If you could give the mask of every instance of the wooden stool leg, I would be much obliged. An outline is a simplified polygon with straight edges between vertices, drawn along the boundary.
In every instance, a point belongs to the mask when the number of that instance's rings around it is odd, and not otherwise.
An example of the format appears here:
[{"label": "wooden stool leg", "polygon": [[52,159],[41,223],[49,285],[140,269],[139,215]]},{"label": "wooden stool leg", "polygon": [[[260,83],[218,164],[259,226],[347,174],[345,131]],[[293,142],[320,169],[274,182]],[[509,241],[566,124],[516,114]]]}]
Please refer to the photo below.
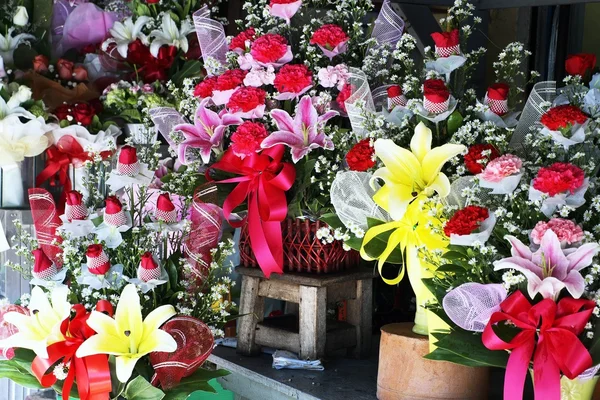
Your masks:
[{"label": "wooden stool leg", "polygon": [[356,299],[347,301],[347,322],[356,327],[357,343],[356,347],[348,349],[348,355],[357,358],[366,358],[370,355],[372,332],[372,287],[373,283],[372,279],[357,280],[357,290]]},{"label": "wooden stool leg", "polygon": [[300,358],[315,360],[323,356],[325,351],[326,333],[326,317],[327,295],[326,287],[314,287],[301,285],[299,289],[300,296],[299,313]]},{"label": "wooden stool leg", "polygon": [[239,319],[239,324],[237,352],[244,355],[256,355],[260,353],[260,346],[255,343],[256,327],[258,322],[261,322],[264,318],[264,298],[258,295],[260,279],[255,277],[243,276],[242,280],[240,305],[239,314],[242,315]]}]

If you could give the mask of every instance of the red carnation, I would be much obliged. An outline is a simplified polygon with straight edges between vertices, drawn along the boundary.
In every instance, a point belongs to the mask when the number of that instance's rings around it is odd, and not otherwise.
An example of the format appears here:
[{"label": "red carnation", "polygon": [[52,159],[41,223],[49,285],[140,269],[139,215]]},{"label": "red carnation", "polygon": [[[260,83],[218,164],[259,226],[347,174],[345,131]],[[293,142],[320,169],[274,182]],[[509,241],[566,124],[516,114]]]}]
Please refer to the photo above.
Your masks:
[{"label": "red carnation", "polygon": [[449,99],[450,93],[444,81],[440,79],[429,79],[424,82],[424,97],[428,100],[433,103],[442,103]]},{"label": "red carnation", "polygon": [[306,89],[312,85],[312,72],[305,65],[301,64],[292,65],[288,64],[280,69],[274,80],[274,87],[281,93],[288,93],[301,94],[306,91]]},{"label": "red carnation", "polygon": [[96,114],[95,109],[90,105],[86,103],[77,103],[73,108],[73,114],[74,120],[84,126],[89,126],[93,121],[93,119]]},{"label": "red carnation", "polygon": [[256,35],[255,28],[251,27],[232,38],[231,43],[230,41],[229,49],[233,51],[236,50],[241,50],[245,52],[247,49],[246,43],[248,42],[252,43],[255,39]]},{"label": "red carnation", "polygon": [[[494,146],[489,144],[477,144],[470,147],[467,154],[464,157],[464,162],[467,169],[473,174],[478,174],[482,172],[489,161],[490,161],[500,156],[500,155]],[[489,154],[485,155],[484,156],[483,152],[488,150]]]},{"label": "red carnation", "polygon": [[346,109],[345,101],[352,95],[353,90],[353,86],[349,84],[345,84],[344,86],[336,98],[336,102],[341,110],[343,110],[343,112],[347,112]]},{"label": "red carnation", "polygon": [[268,33],[258,38],[252,43],[250,52],[255,61],[267,64],[276,62],[282,58],[286,53],[288,49],[288,42],[282,35]]},{"label": "red carnation", "polygon": [[269,133],[263,124],[256,122],[246,121],[239,126],[231,138],[232,143],[231,147],[234,154],[243,159],[245,156],[249,156],[258,151],[262,142],[269,134]]},{"label": "red carnation", "polygon": [[570,75],[575,75],[584,76],[588,70],[592,70],[596,64],[596,57],[594,54],[584,53],[569,55],[566,60],[565,65],[566,72]]},{"label": "red carnation", "polygon": [[257,107],[265,104],[266,96],[266,92],[262,89],[251,87],[240,87],[231,96],[227,104],[228,109],[233,112],[248,112],[256,109]]},{"label": "red carnation", "polygon": [[224,91],[234,89],[242,84],[247,72],[240,69],[231,69],[233,70],[228,70],[218,77],[214,90]]},{"label": "red carnation", "polygon": [[570,129],[572,125],[585,123],[588,117],[577,107],[572,105],[561,105],[552,108],[545,113],[541,118],[541,123],[550,130],[558,131],[562,129]]},{"label": "red carnation", "polygon": [[68,119],[68,116],[72,116],[72,109],[71,105],[65,104],[63,104],[59,106],[54,110],[54,115],[56,116],[59,121],[66,120]]},{"label": "red carnation", "polygon": [[371,144],[371,140],[367,138],[360,141],[352,147],[352,149],[347,153],[346,157],[346,161],[350,169],[354,171],[366,171],[371,168],[375,166],[374,153],[374,148]]},{"label": "red carnation", "polygon": [[388,86],[387,91],[388,97],[391,98],[397,97],[402,95],[403,93],[402,89],[400,85],[393,85],[389,87]]},{"label": "red carnation", "polygon": [[310,40],[310,44],[316,44],[325,48],[329,50],[333,49],[341,43],[345,42],[349,40],[348,36],[340,26],[333,24],[328,24],[322,26],[314,32]]},{"label": "red carnation", "polygon": [[108,196],[105,201],[106,202],[105,213],[110,214],[116,214],[122,211],[122,204],[116,196]]},{"label": "red carnation", "polygon": [[489,213],[488,209],[478,206],[471,205],[455,212],[453,216],[447,222],[444,228],[444,232],[449,238],[451,234],[460,235],[468,235],[476,231],[480,227],[480,223],[484,221],[489,217]]},{"label": "red carnation", "polygon": [[555,163],[548,167],[541,168],[533,182],[533,187],[537,190],[547,194],[552,197],[560,193],[569,192],[572,194],[583,185],[585,177],[584,171],[580,168],[574,165],[567,163]]},{"label": "red carnation", "polygon": [[197,84],[194,90],[194,96],[201,98],[207,98],[212,96],[217,83],[218,77],[207,77],[201,82]]}]

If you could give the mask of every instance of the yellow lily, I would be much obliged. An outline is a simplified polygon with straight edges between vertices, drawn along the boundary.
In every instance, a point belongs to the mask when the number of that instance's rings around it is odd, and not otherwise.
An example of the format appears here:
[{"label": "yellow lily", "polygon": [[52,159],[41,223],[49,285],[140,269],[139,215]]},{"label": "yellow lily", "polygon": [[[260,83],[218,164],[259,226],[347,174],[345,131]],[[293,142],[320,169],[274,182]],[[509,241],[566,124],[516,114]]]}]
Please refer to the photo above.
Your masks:
[{"label": "yellow lily", "polygon": [[446,197],[450,192],[450,183],[446,175],[441,172],[443,165],[452,158],[465,150],[465,145],[447,144],[431,149],[432,133],[421,121],[416,128],[410,143],[410,150],[397,146],[391,139],[378,139],[374,144],[376,156],[381,159],[385,166],[377,170],[373,175],[372,182],[380,178],[386,184],[378,190],[372,198],[378,205],[388,212],[393,220],[398,221],[402,218],[409,204],[419,197],[430,196],[436,192],[442,197]]},{"label": "yellow lily", "polygon": [[48,358],[47,346],[56,342],[65,340],[60,330],[60,324],[65,318],[69,317],[71,305],[67,300],[68,290],[67,286],[62,286],[54,288],[51,293],[51,304],[47,296],[41,288],[36,286],[32,290],[29,306],[30,315],[26,315],[16,312],[10,312],[4,315],[4,320],[9,323],[14,325],[19,331],[6,339],[0,341],[0,348],[24,348],[32,350],[39,356],[43,358]]},{"label": "yellow lily", "polygon": [[177,344],[174,338],[168,333],[159,329],[162,324],[176,314],[174,307],[170,305],[164,305],[155,309],[143,320],[139,296],[135,285],[129,284],[123,290],[116,309],[114,319],[101,312],[93,311],[86,323],[98,333],[86,340],[79,348],[76,353],[77,358],[97,354],[108,354],[116,356],[116,374],[119,381],[124,383],[128,381],[138,360],[151,352],[174,352],[177,348]]}]

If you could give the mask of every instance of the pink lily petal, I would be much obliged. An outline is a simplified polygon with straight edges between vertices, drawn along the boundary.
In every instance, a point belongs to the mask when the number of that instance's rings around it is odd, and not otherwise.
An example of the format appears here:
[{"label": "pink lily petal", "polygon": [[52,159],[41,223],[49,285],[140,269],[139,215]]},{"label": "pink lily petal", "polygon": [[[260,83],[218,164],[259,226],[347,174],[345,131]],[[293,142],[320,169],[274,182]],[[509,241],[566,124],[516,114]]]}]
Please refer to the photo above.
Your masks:
[{"label": "pink lily petal", "polygon": [[272,110],[270,115],[274,119],[277,126],[279,130],[293,132],[294,130],[294,122],[290,115],[286,111],[279,109]]},{"label": "pink lily petal", "polygon": [[261,146],[263,148],[269,148],[279,144],[287,145],[293,149],[298,148],[304,148],[305,146],[303,140],[299,137],[290,132],[282,131],[277,131],[272,133],[262,141]]},{"label": "pink lily petal", "polygon": [[175,131],[182,131],[186,140],[191,139],[198,138],[204,140],[209,140],[210,136],[203,130],[199,129],[194,125],[190,124],[180,124],[182,125],[177,125],[172,129]]},{"label": "pink lily petal", "polygon": [[573,270],[568,273],[567,277],[563,281],[565,287],[574,298],[580,298],[584,292],[585,288],[585,281],[581,274],[577,271]]},{"label": "pink lily petal", "polygon": [[528,285],[528,293],[531,298],[535,297],[536,294],[541,294],[543,298],[555,299],[560,292],[565,286],[565,284],[559,280],[553,277],[548,277],[543,279],[540,284],[536,283],[535,280],[529,280]]},{"label": "pink lily petal", "polygon": [[223,113],[225,114],[221,115],[222,121],[222,125],[226,126],[235,125],[239,125],[243,123],[243,119],[241,117],[227,113]]},{"label": "pink lily petal", "polygon": [[515,257],[510,257],[494,262],[494,270],[509,269],[514,269],[521,272],[527,276],[531,274],[536,276],[541,279],[543,278],[541,267],[537,265],[531,261],[523,258]]},{"label": "pink lily petal", "polygon": [[278,17],[284,19],[289,26],[290,20],[297,12],[302,5],[302,1],[298,0],[298,1],[290,3],[284,4],[275,4],[269,5],[269,11],[272,16]]},{"label": "pink lily petal", "polygon": [[296,147],[291,150],[292,160],[295,164],[296,163],[309,153],[312,149],[317,147],[318,146],[314,146],[310,145],[312,146],[302,148]]},{"label": "pink lily petal", "polygon": [[212,128],[222,124],[221,119],[217,113],[207,108],[203,107],[198,107],[195,117],[195,124],[198,128],[202,128],[206,129],[206,127]]},{"label": "pink lily petal", "polygon": [[215,105],[219,106],[224,105],[228,103],[232,94],[238,89],[236,88],[233,89],[220,91],[219,90],[215,90],[213,91],[212,100],[213,101]]},{"label": "pink lily petal", "polygon": [[509,241],[511,245],[511,255],[514,257],[520,257],[528,259],[532,259],[532,253],[528,246],[524,245],[520,240],[515,237],[510,235],[505,235],[505,239]]},{"label": "pink lily petal", "polygon": [[275,98],[278,100],[290,100],[298,98],[312,88],[312,85],[309,85],[303,89],[299,92],[297,93],[289,92],[285,92],[278,94]]},{"label": "pink lily petal", "polygon": [[535,264],[540,265],[546,264],[548,268],[552,268],[552,276],[562,280],[566,277],[568,270],[569,262],[564,254],[557,236],[551,229],[548,229],[542,239],[539,250],[533,254],[531,259]]},{"label": "pink lily petal", "polygon": [[600,246],[596,243],[588,243],[581,246],[574,252],[568,255],[567,258],[569,261],[569,270],[579,271],[584,268],[592,264],[593,257],[600,251]]},{"label": "pink lily petal", "polygon": [[339,112],[334,110],[329,110],[324,114],[319,117],[318,120],[319,123],[323,123],[327,122],[330,119],[339,115]]},{"label": "pink lily petal", "polygon": [[214,133],[210,140],[210,142],[212,145],[212,147],[217,147],[221,145],[224,136],[225,130],[226,132],[227,127],[221,125],[217,127],[216,127],[214,131]]}]

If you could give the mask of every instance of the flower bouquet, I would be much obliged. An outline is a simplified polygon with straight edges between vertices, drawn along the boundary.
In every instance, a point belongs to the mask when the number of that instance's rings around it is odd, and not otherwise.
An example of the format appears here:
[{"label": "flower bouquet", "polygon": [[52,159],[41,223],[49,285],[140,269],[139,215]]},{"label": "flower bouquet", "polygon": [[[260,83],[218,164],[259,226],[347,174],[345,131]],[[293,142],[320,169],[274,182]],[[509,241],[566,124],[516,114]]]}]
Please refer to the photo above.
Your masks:
[{"label": "flower bouquet", "polygon": [[581,398],[590,398],[598,377],[597,326],[598,311],[597,258],[600,248],[597,236],[597,155],[594,144],[598,133],[598,122],[592,111],[597,107],[592,83],[599,77],[590,78],[590,64],[575,68],[572,56],[566,64],[573,74],[565,79],[566,86],[547,97],[548,102],[538,103],[540,87],[551,86],[546,83],[536,85],[523,113],[537,118],[535,125],[515,129],[510,146],[488,154],[488,158],[479,160],[480,172],[457,179],[452,184],[453,197],[434,213],[442,222],[437,237],[450,243],[444,253],[423,249],[421,257],[431,263],[432,274],[425,282],[438,300],[429,307],[450,326],[434,333],[437,348],[426,357],[433,360],[444,360],[471,366],[497,366],[506,368],[504,398],[521,398],[528,369],[532,372],[535,397],[547,399],[567,398],[565,393],[578,392]]}]

